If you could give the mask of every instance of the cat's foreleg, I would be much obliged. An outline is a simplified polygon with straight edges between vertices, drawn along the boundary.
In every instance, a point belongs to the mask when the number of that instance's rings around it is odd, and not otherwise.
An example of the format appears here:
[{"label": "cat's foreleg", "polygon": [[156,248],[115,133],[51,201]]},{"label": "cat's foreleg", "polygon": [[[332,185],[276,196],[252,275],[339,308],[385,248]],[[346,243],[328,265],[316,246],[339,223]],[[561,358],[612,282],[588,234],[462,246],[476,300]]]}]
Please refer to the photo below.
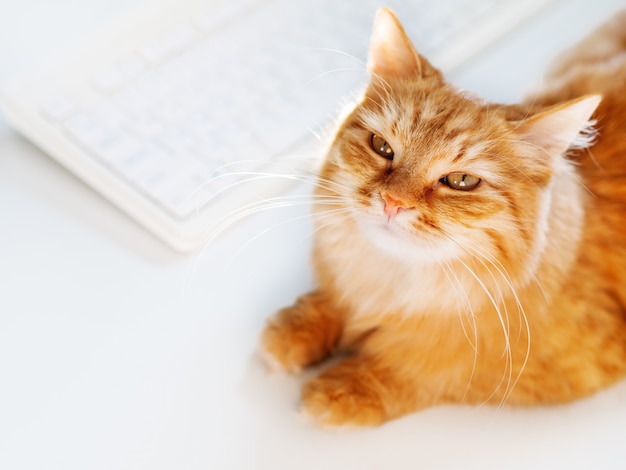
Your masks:
[{"label": "cat's foreleg", "polygon": [[328,369],[305,385],[302,394],[302,414],[323,426],[375,426],[432,404],[427,395],[421,394],[413,380],[402,380],[397,371],[386,366],[374,357],[357,354]]},{"label": "cat's foreleg", "polygon": [[269,321],[261,336],[261,354],[268,366],[275,370],[284,370],[290,372],[297,372],[303,367],[321,361],[330,355],[337,347],[342,330],[343,323],[340,315],[333,307],[324,293],[320,291],[314,291],[300,297],[294,305],[278,311]]}]

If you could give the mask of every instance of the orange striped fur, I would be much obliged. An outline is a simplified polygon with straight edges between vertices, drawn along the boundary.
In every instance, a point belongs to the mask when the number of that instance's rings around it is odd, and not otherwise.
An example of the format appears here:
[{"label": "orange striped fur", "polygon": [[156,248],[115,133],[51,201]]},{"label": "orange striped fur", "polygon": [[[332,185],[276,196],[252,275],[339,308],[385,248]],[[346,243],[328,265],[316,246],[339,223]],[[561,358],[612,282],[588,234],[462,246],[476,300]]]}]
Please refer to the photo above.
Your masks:
[{"label": "orange striped fur", "polygon": [[[624,377],[626,370],[626,11],[567,53],[555,67],[544,89],[518,106],[491,104],[455,89],[414,49],[394,14],[385,8],[376,16],[368,63],[372,79],[359,102],[339,126],[320,174],[314,210],[317,226],[313,257],[318,288],[270,319],[261,339],[263,354],[274,367],[294,372],[342,351],[347,356],[305,385],[302,395],[302,410],[322,425],[375,425],[429,406],[447,403],[507,403],[519,405],[565,402],[586,396]],[[595,120],[598,133],[594,142],[589,120]]]}]

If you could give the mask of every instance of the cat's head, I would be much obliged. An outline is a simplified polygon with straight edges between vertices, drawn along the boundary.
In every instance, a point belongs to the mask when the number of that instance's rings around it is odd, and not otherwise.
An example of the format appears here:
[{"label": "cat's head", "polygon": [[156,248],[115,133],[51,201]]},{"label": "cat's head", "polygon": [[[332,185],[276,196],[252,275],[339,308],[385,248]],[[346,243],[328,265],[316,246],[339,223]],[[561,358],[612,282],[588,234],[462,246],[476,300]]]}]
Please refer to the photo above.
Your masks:
[{"label": "cat's head", "polygon": [[[347,219],[342,229],[356,231],[370,241],[373,247],[393,257],[423,262],[444,263],[453,260],[491,260],[503,266],[514,261],[531,262],[543,248],[551,214],[551,188],[555,180],[561,178],[562,187],[578,185],[571,166],[562,156],[570,146],[578,142],[601,98],[592,96],[544,110],[490,104],[456,89],[444,81],[442,74],[417,53],[394,14],[387,8],[377,14],[371,41],[368,66],[371,79],[360,101],[341,124],[327,155],[321,174],[321,194],[336,197],[345,206]],[[328,209],[318,204],[319,213]]]}]

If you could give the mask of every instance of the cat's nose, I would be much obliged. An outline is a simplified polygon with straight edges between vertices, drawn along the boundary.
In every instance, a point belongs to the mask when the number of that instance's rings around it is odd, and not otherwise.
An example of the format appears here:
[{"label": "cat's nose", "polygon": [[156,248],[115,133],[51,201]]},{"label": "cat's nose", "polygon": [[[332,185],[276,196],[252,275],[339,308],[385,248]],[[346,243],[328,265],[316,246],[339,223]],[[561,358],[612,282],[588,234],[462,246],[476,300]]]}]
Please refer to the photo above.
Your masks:
[{"label": "cat's nose", "polygon": [[384,206],[384,212],[387,217],[392,218],[396,216],[400,211],[401,209],[406,208],[406,204],[401,201],[386,193],[380,193],[383,200]]}]

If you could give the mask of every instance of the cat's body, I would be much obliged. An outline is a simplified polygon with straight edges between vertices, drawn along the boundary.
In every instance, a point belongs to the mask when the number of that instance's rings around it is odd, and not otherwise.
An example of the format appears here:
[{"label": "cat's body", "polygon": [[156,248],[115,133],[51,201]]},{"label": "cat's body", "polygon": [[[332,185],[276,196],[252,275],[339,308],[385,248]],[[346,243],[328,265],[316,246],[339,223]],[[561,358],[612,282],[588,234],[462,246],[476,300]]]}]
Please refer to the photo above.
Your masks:
[{"label": "cat's body", "polygon": [[[626,14],[622,14],[568,54],[554,69],[545,89],[520,106],[491,105],[454,89],[413,49],[394,16],[385,9],[377,16],[370,54],[372,80],[361,101],[340,126],[321,171],[315,204],[316,236],[313,259],[319,287],[271,319],[261,343],[270,364],[292,371],[319,361],[340,350],[351,354],[307,384],[303,391],[303,408],[318,421],[327,424],[376,424],[428,406],[445,403],[502,403],[525,404],[566,402],[589,394],[626,376],[626,54]],[[591,147],[584,137],[592,113],[600,133]]]}]

